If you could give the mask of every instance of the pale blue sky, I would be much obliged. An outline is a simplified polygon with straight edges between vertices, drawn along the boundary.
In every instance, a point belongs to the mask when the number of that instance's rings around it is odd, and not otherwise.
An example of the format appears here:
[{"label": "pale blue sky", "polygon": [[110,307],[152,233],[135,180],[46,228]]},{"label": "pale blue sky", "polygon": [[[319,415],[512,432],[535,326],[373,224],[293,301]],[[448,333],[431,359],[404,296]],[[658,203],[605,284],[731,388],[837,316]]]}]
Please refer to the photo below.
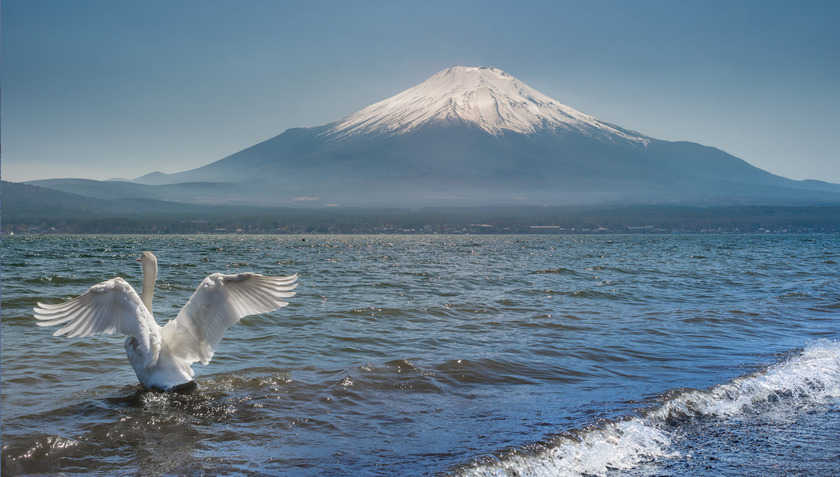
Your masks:
[{"label": "pale blue sky", "polygon": [[2,178],[15,181],[57,177],[134,178],[152,171],[176,172],[207,164],[294,127],[323,125],[417,84],[445,68],[457,65],[495,66],[565,104],[609,122],[661,139],[690,141],[715,146],[771,172],[796,179],[812,178],[840,182],[840,1],[638,0],[520,1],[379,1],[375,2],[247,0],[3,0],[2,9]]}]

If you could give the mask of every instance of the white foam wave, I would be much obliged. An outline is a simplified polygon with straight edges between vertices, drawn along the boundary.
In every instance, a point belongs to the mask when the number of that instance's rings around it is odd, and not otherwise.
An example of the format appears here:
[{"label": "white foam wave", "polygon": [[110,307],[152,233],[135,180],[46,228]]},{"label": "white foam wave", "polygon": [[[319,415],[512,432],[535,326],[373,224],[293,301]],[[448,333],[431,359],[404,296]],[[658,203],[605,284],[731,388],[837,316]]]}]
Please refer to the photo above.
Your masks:
[{"label": "white foam wave", "polygon": [[840,398],[840,342],[821,340],[811,344],[800,354],[757,374],[738,378],[707,391],[693,390],[680,393],[649,414],[648,420],[662,420],[670,418],[704,416],[729,417],[751,412],[767,412],[769,407],[781,403],[788,407],[797,408]]},{"label": "white foam wave", "polygon": [[662,399],[662,403],[632,417],[618,421],[608,421],[599,426],[570,432],[554,438],[549,442],[526,449],[518,449],[501,456],[484,460],[458,470],[455,474],[467,476],[558,476],[603,475],[611,471],[627,470],[664,459],[678,458],[681,454],[676,450],[680,425],[689,425],[692,420],[710,417],[728,419],[746,414],[771,413],[781,408],[800,411],[811,406],[840,399],[840,342],[820,340],[811,344],[800,354],[754,375],[741,377],[707,390],[684,390],[671,393]]},{"label": "white foam wave", "polygon": [[646,462],[674,456],[669,450],[671,437],[666,432],[648,425],[639,419],[629,419],[624,421],[606,423],[596,428],[587,429],[558,437],[549,443],[540,445],[527,451],[518,450],[501,457],[462,469],[456,474],[466,476],[559,476],[600,475],[612,470],[622,470],[634,468]]}]

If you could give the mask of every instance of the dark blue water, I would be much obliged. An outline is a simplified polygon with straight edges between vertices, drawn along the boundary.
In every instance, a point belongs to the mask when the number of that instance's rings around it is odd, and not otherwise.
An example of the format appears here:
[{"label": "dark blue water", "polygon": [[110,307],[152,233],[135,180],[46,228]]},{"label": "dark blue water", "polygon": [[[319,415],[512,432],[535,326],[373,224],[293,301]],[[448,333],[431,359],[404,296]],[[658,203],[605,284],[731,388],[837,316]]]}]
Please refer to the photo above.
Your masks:
[{"label": "dark blue water", "polygon": [[[833,475],[840,464],[840,236],[548,236],[89,236],[4,238],[2,254],[2,475],[46,473],[177,475],[611,475]],[[95,283],[119,275],[139,288],[140,271],[135,259],[144,249],[156,253],[160,268],[154,304],[160,324],[175,316],[203,278],[213,272],[251,271],[272,275],[301,274],[298,294],[279,312],[247,318],[229,329],[209,366],[194,365],[200,390],[187,396],[142,392],[125,357],[121,335],[68,339],[36,326],[30,312],[37,301],[55,303],[81,294]]]}]

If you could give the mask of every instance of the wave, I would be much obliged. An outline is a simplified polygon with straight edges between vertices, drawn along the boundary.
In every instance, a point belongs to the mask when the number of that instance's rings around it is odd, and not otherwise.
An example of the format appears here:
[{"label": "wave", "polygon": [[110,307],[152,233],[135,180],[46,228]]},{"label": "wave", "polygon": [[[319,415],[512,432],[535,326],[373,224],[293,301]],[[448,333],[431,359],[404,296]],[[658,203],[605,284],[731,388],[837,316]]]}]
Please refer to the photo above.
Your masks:
[{"label": "wave", "polygon": [[656,404],[624,419],[612,421],[606,420],[596,425],[554,436],[542,442],[520,448],[509,449],[492,456],[486,456],[455,470],[451,474],[461,476],[563,476],[598,475],[656,465],[668,459],[678,459],[683,455],[678,449],[683,427],[708,419],[728,419],[779,412],[801,411],[840,399],[840,341],[819,340],[812,343],[799,354],[757,373],[741,377],[706,390],[689,389],[675,390],[663,395]]},{"label": "wave", "polygon": [[571,275],[573,276],[581,274],[577,271],[572,269],[560,267],[558,268],[546,269],[538,270],[531,272],[534,274],[548,274],[567,275]]}]

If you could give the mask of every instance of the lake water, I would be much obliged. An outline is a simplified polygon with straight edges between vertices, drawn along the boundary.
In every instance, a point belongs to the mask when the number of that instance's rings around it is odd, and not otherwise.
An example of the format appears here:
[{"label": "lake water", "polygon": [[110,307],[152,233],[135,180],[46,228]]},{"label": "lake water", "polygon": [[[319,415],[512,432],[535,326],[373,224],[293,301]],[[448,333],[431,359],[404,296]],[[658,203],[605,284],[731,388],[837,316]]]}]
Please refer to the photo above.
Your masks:
[{"label": "lake water", "polygon": [[[3,238],[2,248],[2,474],[215,475],[834,475],[840,464],[840,235],[770,236],[543,235],[537,236],[21,236]],[[154,251],[160,264],[154,314],[161,324],[175,316],[202,279],[209,273],[249,271],[273,275],[300,273],[300,285],[289,306],[271,314],[249,317],[229,329],[209,366],[193,365],[200,388],[190,395],[142,392],[124,354],[123,336],[52,337],[53,330],[36,326],[30,309],[39,301],[54,303],[79,295],[100,281],[120,275],[139,289],[140,269],[136,259],[143,250]]]}]

